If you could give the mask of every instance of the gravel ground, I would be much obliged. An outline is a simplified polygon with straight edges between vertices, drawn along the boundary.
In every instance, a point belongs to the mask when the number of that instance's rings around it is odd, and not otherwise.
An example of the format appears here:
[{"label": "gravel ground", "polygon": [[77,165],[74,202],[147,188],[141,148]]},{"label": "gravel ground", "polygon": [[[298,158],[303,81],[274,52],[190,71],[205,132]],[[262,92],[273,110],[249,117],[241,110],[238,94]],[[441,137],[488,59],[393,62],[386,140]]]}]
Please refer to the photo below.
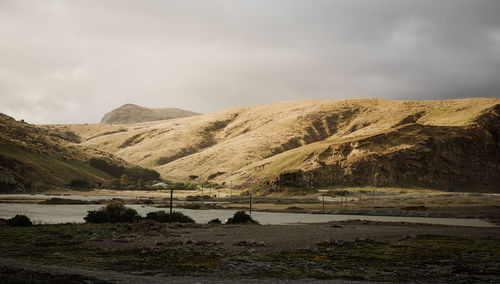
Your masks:
[{"label": "gravel ground", "polygon": [[[121,228],[131,226],[123,233],[114,233],[108,237],[94,240],[91,235],[78,246],[102,251],[136,249],[147,254],[166,248],[178,249],[179,252],[201,251],[224,255],[232,255],[226,264],[241,272],[247,269],[267,269],[286,264],[280,263],[260,263],[256,260],[271,254],[292,251],[318,251],[317,243],[322,242],[359,240],[392,241],[413,238],[419,235],[433,235],[474,239],[492,238],[498,240],[500,236],[500,227],[482,228],[430,225],[406,223],[386,223],[354,220],[349,221],[314,224],[286,225],[211,225],[189,224],[162,224],[151,222],[143,222],[131,225],[121,223]],[[367,283],[340,280],[302,279],[293,279],[285,280],[273,278],[253,279],[240,278],[234,275],[218,278],[216,273],[198,277],[165,275],[160,272],[128,271],[116,271],[102,270],[98,267],[80,266],[77,262],[70,265],[54,264],[48,265],[45,260],[34,258],[14,259],[6,256],[0,258],[0,278],[2,283],[37,283],[41,280],[46,283],[221,283]],[[48,257],[53,260],[56,255],[64,255],[64,251]],[[305,266],[317,267],[315,263],[308,264],[306,260]],[[109,229],[113,231],[114,224]],[[63,244],[59,249],[65,249]]]}]

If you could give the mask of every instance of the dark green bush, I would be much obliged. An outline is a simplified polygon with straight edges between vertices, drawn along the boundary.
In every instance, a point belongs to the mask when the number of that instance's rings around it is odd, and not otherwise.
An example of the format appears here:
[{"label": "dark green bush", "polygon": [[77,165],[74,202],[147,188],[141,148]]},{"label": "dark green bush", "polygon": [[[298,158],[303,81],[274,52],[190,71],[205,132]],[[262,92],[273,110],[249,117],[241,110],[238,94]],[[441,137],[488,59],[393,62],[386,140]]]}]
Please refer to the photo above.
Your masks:
[{"label": "dark green bush", "polygon": [[31,221],[27,216],[23,215],[16,215],[16,216],[12,218],[7,220],[7,224],[10,226],[16,226],[25,227],[32,226],[32,222]]},{"label": "dark green bush", "polygon": [[218,218],[214,219],[213,219],[208,222],[208,224],[220,224],[222,223],[220,219]]},{"label": "dark green bush", "polygon": [[123,174],[125,173],[125,168],[119,165],[113,163],[102,158],[92,158],[89,160],[89,164],[93,167],[100,170],[105,172],[113,176],[118,178]]},{"label": "dark green bush", "polygon": [[80,189],[87,189],[91,188],[91,184],[88,182],[84,180],[71,180],[68,185],[69,188]]},{"label": "dark green bush", "polygon": [[196,185],[191,183],[173,183],[168,186],[169,190],[170,188],[176,190],[194,190],[196,189]]},{"label": "dark green bush", "polygon": [[207,180],[210,180],[215,178],[220,175],[224,174],[226,172],[215,172],[217,173],[210,174],[207,178]]},{"label": "dark green bush", "polygon": [[88,211],[88,215],[83,219],[89,223],[127,223],[139,221],[141,217],[138,214],[136,210],[126,207],[120,203],[111,203],[106,206],[98,210]]},{"label": "dark green bush", "polygon": [[90,165],[95,168],[105,172],[119,179],[124,174],[130,177],[134,184],[135,185],[140,178],[144,181],[159,180],[160,178],[160,174],[154,170],[142,168],[141,167],[127,168],[124,167],[111,161],[108,161],[102,158],[92,158],[88,161]]},{"label": "dark green bush", "polygon": [[251,223],[255,224],[258,223],[257,221],[253,220],[253,218],[245,212],[243,211],[237,211],[231,219],[230,217],[227,221],[227,224],[242,224]]},{"label": "dark green bush", "polygon": [[188,216],[184,215],[183,213],[179,212],[166,213],[165,211],[158,211],[154,212],[151,212],[146,215],[145,219],[148,219],[163,223],[194,223],[194,220]]}]

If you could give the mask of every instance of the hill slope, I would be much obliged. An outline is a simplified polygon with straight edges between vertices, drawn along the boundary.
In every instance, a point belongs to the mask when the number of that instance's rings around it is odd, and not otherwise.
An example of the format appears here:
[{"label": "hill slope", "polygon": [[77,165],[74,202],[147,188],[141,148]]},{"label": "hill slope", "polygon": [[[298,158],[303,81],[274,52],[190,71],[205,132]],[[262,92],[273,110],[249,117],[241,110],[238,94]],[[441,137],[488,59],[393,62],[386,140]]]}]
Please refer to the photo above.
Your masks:
[{"label": "hill slope", "polygon": [[86,146],[78,145],[80,138],[74,133],[70,131],[63,131],[53,126],[37,126],[18,121],[8,116],[0,114],[0,192],[25,191],[35,191],[47,189],[53,187],[67,187],[71,181],[85,181],[91,186],[118,178],[109,169],[112,165],[112,170],[122,170],[135,168],[132,165],[110,154]]},{"label": "hill slope", "polygon": [[176,108],[147,108],[132,104],[126,104],[104,115],[100,123],[115,124],[124,124],[144,122],[153,121],[163,120],[186,117],[198,115],[198,113],[193,112]]},{"label": "hill slope", "polygon": [[214,181],[238,184],[258,183],[278,190],[285,186],[366,185],[415,185],[474,190],[479,187],[500,192],[500,117],[500,98],[438,101],[396,101],[376,99],[321,100],[290,101],[258,106],[236,107],[209,114],[171,120],[127,125],[71,125],[59,126],[60,130],[76,132],[82,139],[81,144],[112,153],[129,162],[157,170],[166,178],[176,180],[188,180],[188,175],[197,175],[203,180],[213,173],[222,172]]}]

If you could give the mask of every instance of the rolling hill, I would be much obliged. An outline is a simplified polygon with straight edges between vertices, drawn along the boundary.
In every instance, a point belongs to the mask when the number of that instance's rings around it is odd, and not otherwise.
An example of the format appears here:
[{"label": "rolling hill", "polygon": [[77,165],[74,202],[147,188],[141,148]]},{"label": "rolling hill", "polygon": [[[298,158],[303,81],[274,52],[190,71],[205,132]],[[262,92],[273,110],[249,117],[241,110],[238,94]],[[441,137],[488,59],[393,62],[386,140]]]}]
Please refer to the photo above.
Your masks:
[{"label": "rolling hill", "polygon": [[56,187],[68,187],[73,180],[75,186],[95,186],[119,178],[119,174],[126,171],[143,172],[143,171],[111,154],[83,145],[79,145],[80,139],[76,134],[70,131],[64,131],[54,126],[38,126],[29,124],[22,121],[18,121],[4,114],[0,114],[0,192],[26,191],[27,192],[43,190]]},{"label": "rolling hill", "polygon": [[199,176],[200,181],[218,172],[213,181],[220,183],[224,182],[242,186],[253,184],[277,190],[286,187],[373,185],[380,186],[414,186],[437,187],[449,190],[477,190],[500,191],[500,99],[494,98],[469,99],[438,101],[398,101],[378,99],[310,100],[289,101],[263,105],[235,107],[213,113],[168,120],[130,124],[61,125],[53,126],[63,132],[75,133],[81,141],[80,145],[111,153],[128,162],[156,170],[166,179],[185,181],[191,175]]},{"label": "rolling hill", "polygon": [[199,114],[194,112],[193,112],[176,108],[147,108],[132,104],[126,104],[104,115],[100,123],[115,124],[123,124],[144,122],[153,121],[172,119],[193,116]]}]

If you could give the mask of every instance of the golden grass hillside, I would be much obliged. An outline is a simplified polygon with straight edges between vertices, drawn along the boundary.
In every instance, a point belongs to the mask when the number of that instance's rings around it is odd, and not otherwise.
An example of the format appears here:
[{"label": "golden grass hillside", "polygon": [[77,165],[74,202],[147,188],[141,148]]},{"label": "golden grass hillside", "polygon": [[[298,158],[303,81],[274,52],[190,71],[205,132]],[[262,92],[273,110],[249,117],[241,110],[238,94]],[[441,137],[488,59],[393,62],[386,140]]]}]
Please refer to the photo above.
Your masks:
[{"label": "golden grass hillside", "polygon": [[366,185],[386,186],[391,185],[412,185],[471,190],[475,187],[497,191],[499,187],[500,136],[499,125],[500,99],[494,98],[469,99],[438,101],[398,101],[378,99],[311,100],[289,101],[263,105],[236,107],[208,114],[169,120],[132,124],[58,125],[60,131],[70,131],[78,135],[83,146],[93,147],[113,154],[131,163],[157,170],[164,178],[174,180],[188,180],[189,175],[197,175],[202,181],[215,172],[224,172],[213,180],[219,183],[232,181],[236,185],[255,183],[277,189],[286,186]]}]

